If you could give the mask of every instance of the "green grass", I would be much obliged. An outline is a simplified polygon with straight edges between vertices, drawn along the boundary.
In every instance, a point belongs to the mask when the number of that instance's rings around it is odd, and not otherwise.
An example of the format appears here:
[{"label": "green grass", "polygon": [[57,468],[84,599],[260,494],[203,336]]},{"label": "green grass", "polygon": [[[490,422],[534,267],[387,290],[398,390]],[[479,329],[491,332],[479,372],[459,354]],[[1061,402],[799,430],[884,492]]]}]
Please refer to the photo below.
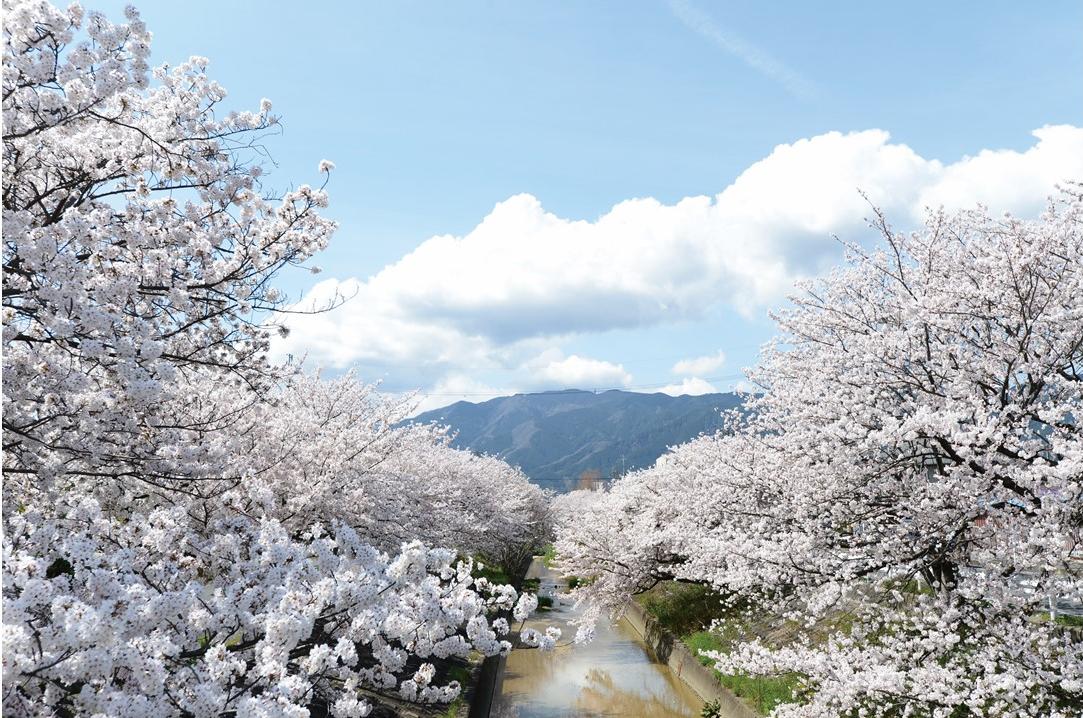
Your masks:
[{"label": "green grass", "polygon": [[[544,565],[548,568],[553,568],[556,562],[557,558],[556,550],[554,544],[548,544],[541,555],[541,559]],[[582,586],[589,585],[593,580],[575,576],[565,576],[564,578],[566,585],[569,590]]]},{"label": "green grass", "polygon": [[[1083,616],[1068,615],[1062,614],[1058,614],[1054,622],[1058,625],[1074,628],[1083,627]],[[1050,618],[1049,612],[1041,612],[1035,616],[1035,620],[1043,622],[1048,622]]]},{"label": "green grass", "polygon": [[761,715],[766,715],[780,703],[793,702],[793,690],[799,686],[799,677],[795,675],[788,675],[776,677],[750,676],[745,674],[725,675],[713,669],[713,660],[699,654],[700,650],[726,652],[730,649],[731,641],[716,633],[708,631],[699,631],[681,639],[703,665],[711,669],[719,682],[735,694],[745,700]]},{"label": "green grass", "polygon": [[464,704],[463,698],[459,697],[449,705],[446,711],[441,714],[441,718],[456,718],[457,714]]},{"label": "green grass", "polygon": [[766,715],[780,703],[794,701],[793,692],[799,685],[799,675],[777,676],[725,675],[713,670],[713,660],[700,655],[699,651],[717,651],[727,654],[736,643],[752,638],[764,626],[752,625],[743,604],[724,603],[722,595],[707,586],[668,582],[658,585],[636,599],[661,628],[678,637],[692,652],[703,665],[711,669],[721,684],[743,699],[759,714]]},{"label": "green grass", "polygon": [[710,625],[714,619],[726,617],[725,607],[721,604],[722,596],[708,587],[696,584],[670,583],[663,583],[636,598],[647,612],[660,626],[676,636],[684,636],[701,630]]},{"label": "green grass", "polygon": [[[443,682],[458,681],[464,690],[472,683],[473,673],[471,665],[454,659],[447,667]],[[465,704],[465,699],[461,696],[448,705],[446,710],[440,714],[440,718],[455,718],[461,709]]]},{"label": "green grass", "polygon": [[553,596],[543,595],[538,595],[538,608],[544,610],[548,610],[552,608],[554,601]]},{"label": "green grass", "polygon": [[470,666],[457,663],[452,663],[447,671],[447,676],[448,680],[453,680],[458,681],[460,685],[465,686],[470,683],[472,675]]},{"label": "green grass", "polygon": [[579,577],[577,576],[568,576],[564,578],[568,589],[571,590],[581,586],[586,586],[593,583],[593,579]]},{"label": "green grass", "polygon": [[475,578],[487,578],[491,583],[501,585],[511,583],[511,579],[503,567],[491,562],[478,558],[476,561],[472,575]]}]

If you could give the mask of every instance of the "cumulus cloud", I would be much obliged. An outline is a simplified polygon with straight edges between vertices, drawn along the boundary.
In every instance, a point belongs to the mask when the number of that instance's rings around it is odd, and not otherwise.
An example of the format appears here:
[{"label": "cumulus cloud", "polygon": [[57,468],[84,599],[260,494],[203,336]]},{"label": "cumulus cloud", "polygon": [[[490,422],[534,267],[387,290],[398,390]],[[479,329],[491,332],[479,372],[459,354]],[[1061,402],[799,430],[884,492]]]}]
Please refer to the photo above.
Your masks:
[{"label": "cumulus cloud", "polygon": [[500,396],[510,395],[516,392],[511,389],[494,387],[467,375],[459,373],[453,373],[439,380],[432,388],[415,395],[416,407],[412,413],[417,414],[459,401],[480,402]]},{"label": "cumulus cloud", "polygon": [[719,389],[709,382],[699,377],[691,377],[683,379],[680,383],[670,384],[650,391],[667,394],[671,396],[682,396],[684,395],[695,396],[712,393],[718,393]]},{"label": "cumulus cloud", "polygon": [[[410,380],[425,386],[466,367],[472,374],[523,367],[545,347],[577,334],[643,327],[702,317],[709,309],[723,304],[752,317],[781,299],[797,279],[815,275],[838,261],[841,250],[831,235],[854,239],[871,236],[863,220],[870,213],[859,187],[899,225],[913,224],[928,206],[967,207],[979,202],[1026,215],[1039,210],[1058,182],[1083,177],[1083,129],[1058,125],[1034,131],[1035,143],[1025,151],[985,150],[949,164],[922,157],[906,145],[891,142],[887,131],[832,132],[777,147],[717,195],[689,197],[670,205],[648,197],[623,201],[595,220],[563,218],[545,210],[538,198],[524,193],[502,201],[464,236],[436,235],[368,280],[345,278],[321,281],[299,309],[340,294],[353,299],[330,313],[287,317],[291,334],[273,345],[276,355],[307,355],[313,362],[336,368],[358,365],[402,373],[408,367]],[[629,384],[621,366],[579,357],[562,357],[529,372],[544,382],[612,386]]]},{"label": "cumulus cloud", "polygon": [[680,360],[672,366],[672,373],[685,376],[701,376],[709,374],[718,370],[725,364],[726,357],[724,351],[720,350],[715,354],[699,357]]},{"label": "cumulus cloud", "polygon": [[1083,128],[1062,125],[1039,128],[1031,133],[1039,142],[1024,152],[1008,150],[984,150],[943,167],[933,182],[922,188],[918,195],[917,208],[942,206],[949,210],[969,208],[980,202],[997,211],[1010,212],[1020,216],[1035,215],[1043,209],[1054,186],[1069,180],[1083,180]]},{"label": "cumulus cloud", "polygon": [[[576,388],[595,389],[628,388],[632,383],[633,377],[622,365],[574,354],[567,356],[558,348],[550,347],[516,367],[517,380],[511,385],[496,386],[479,380],[473,375],[460,371],[453,371],[435,380],[431,387],[418,391],[401,391],[382,386],[387,393],[413,396],[415,401],[414,415],[459,401],[481,402],[501,396],[509,396],[517,393]],[[699,385],[688,385],[695,391]]]},{"label": "cumulus cloud", "polygon": [[531,384],[533,388],[559,389],[568,388],[609,388],[629,386],[632,382],[632,375],[627,372],[622,365],[572,354],[565,358],[549,359],[543,363],[537,361],[527,368],[533,368]]}]

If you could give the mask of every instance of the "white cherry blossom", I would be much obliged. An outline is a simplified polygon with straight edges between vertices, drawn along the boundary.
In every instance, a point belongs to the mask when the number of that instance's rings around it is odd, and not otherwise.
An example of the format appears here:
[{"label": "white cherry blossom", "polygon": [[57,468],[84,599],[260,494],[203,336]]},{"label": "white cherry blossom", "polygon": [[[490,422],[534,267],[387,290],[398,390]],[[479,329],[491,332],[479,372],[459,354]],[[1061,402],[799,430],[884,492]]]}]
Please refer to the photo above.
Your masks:
[{"label": "white cherry blossom", "polygon": [[750,375],[760,390],[724,432],[695,439],[659,459],[655,466],[622,479],[605,495],[571,504],[557,516],[559,566],[569,573],[596,579],[578,593],[597,610],[620,610],[626,597],[669,578],[704,583],[790,623],[797,635],[784,646],[752,641],[715,660],[720,671],[801,675],[801,701],[777,707],[774,716],[904,715],[1077,716],[1083,701],[1083,639],[1050,618],[1050,602],[1083,598],[1083,374],[1083,190],[1074,184],[1036,221],[992,216],[982,209],[950,215],[932,213],[922,231],[899,235],[877,216],[884,243],[872,253],[851,246],[848,266],[806,286],[776,318],[782,333]]},{"label": "white cherry blossom", "polygon": [[362,688],[424,702],[451,702],[462,688],[440,668],[449,659],[508,652],[508,618],[525,602],[512,587],[474,579],[473,553],[513,560],[528,552],[547,530],[546,498],[517,470],[496,459],[453,449],[439,427],[400,425],[409,408],[348,376],[329,381],[268,363],[265,348],[286,296],[272,284],[280,268],[307,263],[328,242],[335,224],[319,214],[328,202],[324,189],[305,185],[274,199],[260,187],[261,136],[278,122],[265,99],[257,112],[225,111],[225,90],[207,76],[205,57],[149,70],[149,33],[133,9],[121,25],[74,5],[65,11],[35,0],[5,2],[3,213],[3,707],[5,715],[304,716],[314,707],[337,716],[365,716],[373,709]]}]

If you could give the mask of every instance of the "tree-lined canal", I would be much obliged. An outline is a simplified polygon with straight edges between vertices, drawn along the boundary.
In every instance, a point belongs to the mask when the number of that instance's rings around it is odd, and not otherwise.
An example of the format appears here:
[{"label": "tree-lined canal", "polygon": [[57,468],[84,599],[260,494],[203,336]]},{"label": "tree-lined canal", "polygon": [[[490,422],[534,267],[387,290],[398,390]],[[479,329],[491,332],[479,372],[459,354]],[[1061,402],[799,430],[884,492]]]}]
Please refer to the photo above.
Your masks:
[{"label": "tree-lined canal", "polygon": [[567,645],[575,633],[575,626],[568,623],[578,615],[572,601],[562,595],[566,589],[560,577],[536,559],[527,576],[540,578],[539,595],[551,595],[554,600],[552,610],[538,612],[526,625],[543,630],[547,626],[556,626],[562,630],[561,647],[549,652],[519,648],[510,654],[492,714],[499,717],[536,718],[623,716],[670,718],[699,716],[703,700],[667,667],[653,657],[636,632],[624,618],[614,623],[604,617],[598,620],[595,639],[591,643],[577,646]]}]

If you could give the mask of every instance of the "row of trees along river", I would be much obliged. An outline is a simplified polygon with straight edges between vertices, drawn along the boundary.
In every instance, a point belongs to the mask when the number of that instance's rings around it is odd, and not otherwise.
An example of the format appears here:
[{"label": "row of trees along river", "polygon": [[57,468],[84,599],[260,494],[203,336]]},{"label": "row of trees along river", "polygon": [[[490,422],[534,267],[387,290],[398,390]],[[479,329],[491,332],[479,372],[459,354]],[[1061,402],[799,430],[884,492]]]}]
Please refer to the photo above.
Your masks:
[{"label": "row of trees along river", "polygon": [[[410,408],[349,376],[328,379],[269,362],[266,352],[287,299],[273,286],[280,269],[308,265],[336,228],[323,214],[332,163],[319,163],[319,181],[272,197],[262,188],[263,136],[279,124],[268,101],[251,111],[223,112],[224,90],[206,74],[204,58],[150,70],[150,34],[133,9],[123,22],[39,2],[10,2],[5,16],[3,214],[4,653],[3,702],[5,715],[365,716],[388,699],[453,706],[480,657],[557,647],[568,667],[594,661],[599,695],[623,690],[598,649],[598,622],[636,596],[663,618],[677,585],[698,587],[700,625],[675,626],[726,679],[783,679],[788,689],[770,709],[778,716],[1078,716],[1083,700],[1083,643],[1068,610],[1083,592],[1082,543],[1083,190],[1069,183],[1037,221],[990,215],[983,210],[931,215],[920,232],[900,235],[878,214],[879,247],[850,246],[847,266],[809,285],[776,318],[781,333],[749,377],[761,389],[723,431],[695,439],[602,491],[549,497],[511,465],[451,448],[442,428],[401,424]],[[524,625],[539,600],[486,572],[473,557],[512,567],[553,538],[559,571],[579,579],[577,622],[567,623],[563,599],[548,623]]]}]

